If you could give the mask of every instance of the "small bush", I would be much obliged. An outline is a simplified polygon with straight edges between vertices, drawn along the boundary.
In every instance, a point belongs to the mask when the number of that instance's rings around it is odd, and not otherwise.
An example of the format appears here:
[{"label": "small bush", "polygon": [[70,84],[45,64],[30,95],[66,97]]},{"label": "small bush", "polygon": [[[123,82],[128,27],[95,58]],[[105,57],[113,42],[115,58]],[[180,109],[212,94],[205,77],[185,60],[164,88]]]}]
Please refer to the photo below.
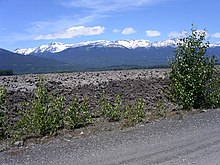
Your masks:
[{"label": "small bush", "polygon": [[0,139],[2,139],[6,137],[7,135],[8,126],[7,125],[7,116],[5,112],[4,111],[0,111]]},{"label": "small bush", "polygon": [[123,116],[125,120],[124,122],[126,126],[132,126],[143,121],[145,117],[145,104],[143,99],[140,99],[134,106],[130,105],[125,106],[124,113],[123,111]]},{"label": "small bush", "polygon": [[5,103],[6,99],[5,89],[2,87],[0,87],[0,106],[1,106]]},{"label": "small bush", "polygon": [[213,78],[213,81],[208,83],[207,85],[207,89],[206,93],[207,97],[205,99],[206,107],[211,108],[219,108],[220,106],[220,78],[216,76],[216,77]]},{"label": "small bush", "polygon": [[8,131],[7,120],[7,115],[3,107],[3,105],[4,105],[6,101],[6,97],[5,90],[3,87],[0,87],[0,139],[4,138],[6,135],[7,129]]},{"label": "small bush", "polygon": [[155,108],[157,108],[154,110],[154,114],[156,117],[165,118],[167,117],[167,111],[163,101],[161,100],[157,101],[156,104]]},{"label": "small bush", "polygon": [[135,108],[137,121],[141,122],[145,116],[145,104],[144,99],[141,99],[136,103]]},{"label": "small bush", "polygon": [[35,136],[43,136],[49,134],[56,134],[59,128],[63,127],[63,115],[62,111],[63,107],[63,98],[61,97],[57,97],[55,98],[47,92],[46,88],[45,88],[43,80],[41,79],[39,83],[39,85],[36,91],[35,92],[35,97],[31,103],[26,107],[30,107],[30,109],[23,109],[21,113],[21,118],[19,122],[18,122],[16,126],[18,130],[17,135],[19,136],[32,134]]},{"label": "small bush", "polygon": [[75,98],[68,109],[65,115],[65,124],[67,127],[72,129],[86,126],[87,125],[90,123],[91,123],[92,118],[90,112],[89,113],[89,108],[88,99],[83,99],[85,100],[81,101],[77,98]]},{"label": "small bush", "polygon": [[107,121],[119,121],[121,117],[121,100],[120,95],[117,95],[115,101],[115,103],[113,105],[106,100],[107,99],[103,97],[101,101],[100,102],[99,106],[103,115],[105,115],[103,116],[109,120]]},{"label": "small bush", "polygon": [[206,55],[207,48],[209,47],[209,42],[205,42],[205,32],[202,33],[194,28],[192,28],[191,34],[187,37],[182,39],[178,44],[175,57],[171,62],[170,67],[171,68],[170,77],[171,82],[170,86],[170,90],[171,96],[174,101],[180,105],[185,109],[191,108],[199,108],[204,107],[208,108],[213,107],[219,107],[220,105],[219,101],[220,96],[219,83],[216,83],[220,80],[217,76],[215,67],[216,61],[215,57],[210,57]]}]

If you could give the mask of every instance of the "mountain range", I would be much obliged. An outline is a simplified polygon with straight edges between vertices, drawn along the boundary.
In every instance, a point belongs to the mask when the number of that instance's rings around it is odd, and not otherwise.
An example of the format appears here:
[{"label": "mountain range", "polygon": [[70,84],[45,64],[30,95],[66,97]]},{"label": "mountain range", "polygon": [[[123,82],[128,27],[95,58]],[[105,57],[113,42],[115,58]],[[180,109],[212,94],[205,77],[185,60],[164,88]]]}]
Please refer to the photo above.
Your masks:
[{"label": "mountain range", "polygon": [[143,48],[156,47],[175,46],[178,41],[177,39],[172,39],[163,41],[157,42],[151,42],[148,40],[123,40],[109,41],[105,40],[89,41],[79,43],[75,44],[65,44],[58,42],[54,42],[46,45],[42,45],[38,47],[21,49],[17,49],[13,52],[26,55],[32,54],[45,53],[45,52],[56,53],[63,51],[66,49],[71,48],[83,47],[86,46],[91,48],[92,47],[96,47],[115,48],[125,48],[130,49]]},{"label": "mountain range", "polygon": [[[151,42],[148,40],[126,40],[108,41],[104,40],[92,41],[83,42],[75,44],[64,44],[59,42],[55,42],[37,47],[32,48],[20,49],[16,49],[13,53],[2,49],[0,51],[0,56],[1,60],[0,65],[0,69],[10,69],[18,73],[36,73],[44,71],[45,72],[70,71],[104,70],[108,69],[146,67],[156,67],[167,66],[169,60],[175,53],[174,51],[179,41],[178,39],[170,39],[168,40],[155,42]],[[207,54],[214,55],[220,54],[220,44],[216,44],[214,45],[210,45],[210,47]],[[14,60],[14,63],[10,62]]]},{"label": "mountain range", "polygon": [[[178,42],[181,41],[178,39],[167,39],[169,40],[152,42],[148,40],[123,40],[109,41],[105,40],[89,41],[79,43],[75,44],[64,44],[59,42],[55,42],[37,47],[31,48],[17,49],[13,52],[25,55],[34,54],[52,53],[56,53],[61,52],[67,49],[72,48],[83,47],[87,47],[94,48],[92,47],[112,48],[125,48],[130,49],[145,48],[149,48],[153,47],[157,48],[164,47],[176,47]],[[216,47],[220,46],[220,43],[216,44],[211,44],[210,47]]]}]

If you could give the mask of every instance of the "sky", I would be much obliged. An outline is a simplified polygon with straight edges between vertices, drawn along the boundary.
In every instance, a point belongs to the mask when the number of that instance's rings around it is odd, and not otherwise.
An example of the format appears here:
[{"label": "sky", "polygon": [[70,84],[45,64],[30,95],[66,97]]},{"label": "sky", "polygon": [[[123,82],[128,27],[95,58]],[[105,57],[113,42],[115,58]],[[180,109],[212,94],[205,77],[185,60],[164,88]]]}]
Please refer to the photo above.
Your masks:
[{"label": "sky", "polygon": [[117,40],[143,39],[153,41],[160,41],[172,38],[180,37],[190,32],[192,23],[199,29],[206,29],[208,38],[211,43],[216,43],[220,42],[220,23],[219,19],[220,13],[220,0],[0,0],[0,48],[13,51],[17,48],[23,48],[36,47],[43,44],[48,44],[52,42],[73,43],[77,43],[86,41],[101,40],[108,40],[112,41]]}]

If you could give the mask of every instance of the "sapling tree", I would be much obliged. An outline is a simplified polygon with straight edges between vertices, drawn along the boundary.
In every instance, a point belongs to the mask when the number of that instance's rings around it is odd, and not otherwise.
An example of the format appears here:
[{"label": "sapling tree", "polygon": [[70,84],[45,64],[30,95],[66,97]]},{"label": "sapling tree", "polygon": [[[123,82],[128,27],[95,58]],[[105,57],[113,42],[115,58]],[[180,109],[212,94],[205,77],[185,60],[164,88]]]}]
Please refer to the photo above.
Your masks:
[{"label": "sapling tree", "polygon": [[170,88],[171,98],[185,109],[191,108],[212,107],[218,107],[219,105],[220,92],[218,83],[219,79],[217,75],[216,65],[216,56],[211,56],[213,57],[207,55],[207,48],[209,48],[209,43],[206,39],[206,31],[201,31],[197,30],[193,27],[191,30],[191,34],[184,38],[180,39],[180,42],[178,43],[174,58],[170,63],[170,67],[171,69],[169,77],[171,81]]}]

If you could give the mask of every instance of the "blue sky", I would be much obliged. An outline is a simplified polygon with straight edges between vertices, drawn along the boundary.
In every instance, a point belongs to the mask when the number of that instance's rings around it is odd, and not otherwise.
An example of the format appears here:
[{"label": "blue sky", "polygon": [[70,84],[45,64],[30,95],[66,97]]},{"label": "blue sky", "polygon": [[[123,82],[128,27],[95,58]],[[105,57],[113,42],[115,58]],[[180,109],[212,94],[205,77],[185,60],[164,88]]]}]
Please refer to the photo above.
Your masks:
[{"label": "blue sky", "polygon": [[11,50],[18,48],[36,47],[42,44],[47,44],[52,42],[75,43],[91,40],[108,40],[131,39],[146,39],[152,41],[159,41],[177,37],[184,35],[186,31],[190,31],[191,24],[195,24],[198,29],[207,29],[209,38],[212,43],[220,42],[220,25],[219,16],[220,0],[0,0],[0,48]]}]

